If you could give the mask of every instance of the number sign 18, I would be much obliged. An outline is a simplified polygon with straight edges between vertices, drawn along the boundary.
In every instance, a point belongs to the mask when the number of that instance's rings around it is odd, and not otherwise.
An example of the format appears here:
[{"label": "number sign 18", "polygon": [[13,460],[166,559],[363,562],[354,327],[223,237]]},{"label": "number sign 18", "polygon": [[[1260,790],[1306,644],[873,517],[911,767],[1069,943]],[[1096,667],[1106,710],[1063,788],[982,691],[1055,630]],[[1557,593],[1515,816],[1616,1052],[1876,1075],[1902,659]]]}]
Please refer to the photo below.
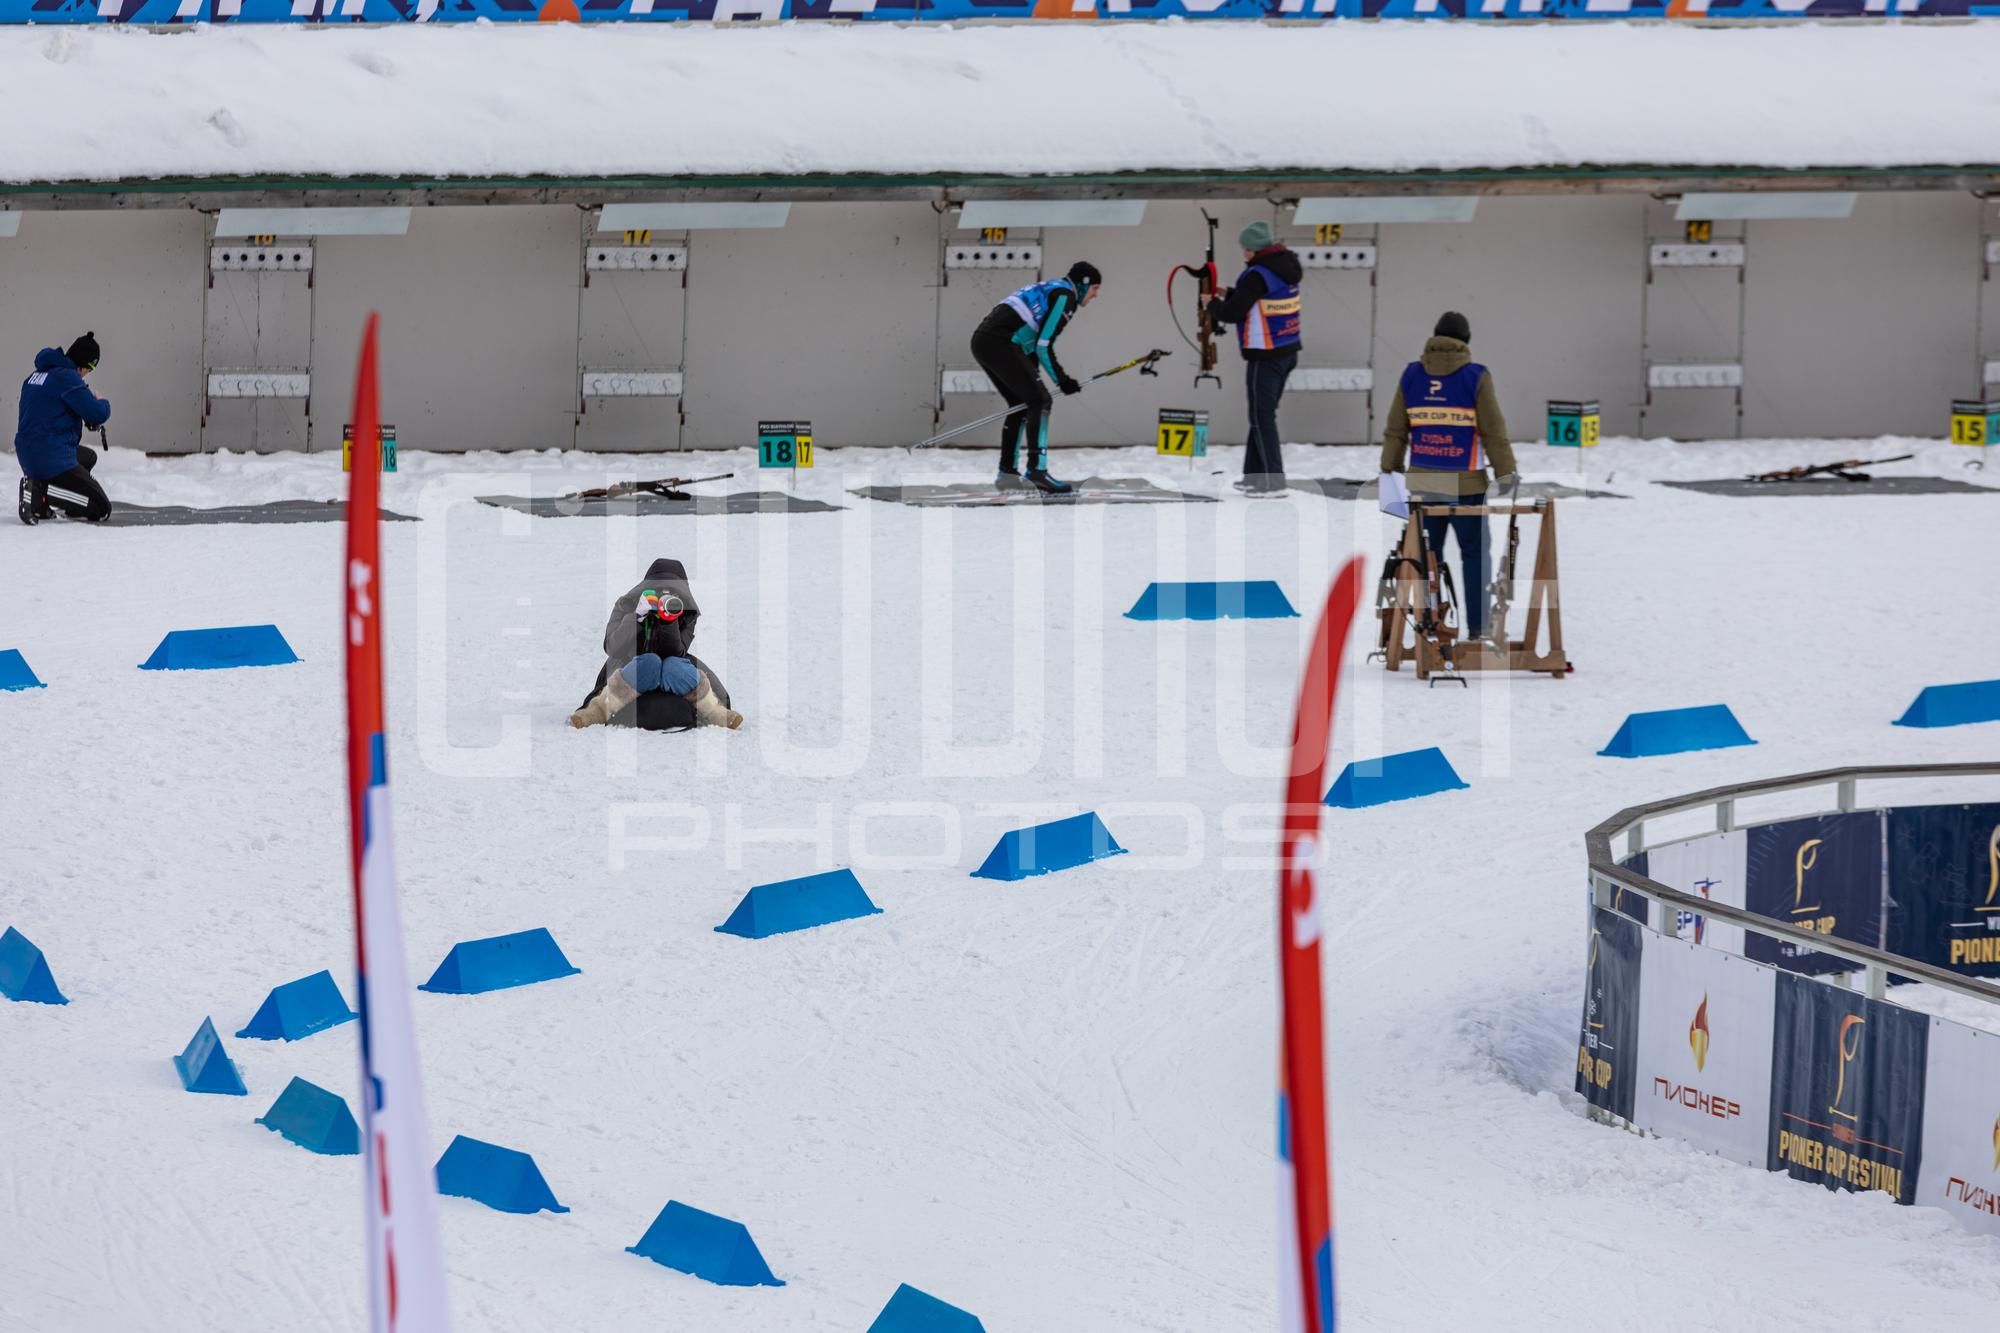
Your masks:
[{"label": "number sign 18", "polygon": [[813,467],[813,445],[811,424],[804,421],[760,421],[758,427],[758,464],[760,468],[798,469]]}]

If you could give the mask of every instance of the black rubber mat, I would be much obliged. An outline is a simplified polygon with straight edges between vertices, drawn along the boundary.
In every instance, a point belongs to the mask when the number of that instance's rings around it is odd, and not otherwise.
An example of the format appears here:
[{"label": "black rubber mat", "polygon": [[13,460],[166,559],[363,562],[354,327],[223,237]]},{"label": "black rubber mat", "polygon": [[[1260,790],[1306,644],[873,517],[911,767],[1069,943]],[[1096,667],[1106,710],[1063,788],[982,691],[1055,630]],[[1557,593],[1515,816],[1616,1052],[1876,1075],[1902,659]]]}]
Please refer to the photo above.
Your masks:
[{"label": "black rubber mat", "polygon": [[773,490],[715,495],[692,495],[684,500],[671,500],[652,495],[631,495],[610,499],[601,498],[488,496],[477,497],[480,503],[544,517],[659,516],[764,513],[809,513],[838,511],[844,507]]},{"label": "black rubber mat", "polygon": [[[346,513],[345,501],[286,500],[260,504],[199,508],[184,506],[143,506],[120,503],[114,499],[112,515],[104,521],[106,526],[170,526],[315,523],[344,521]],[[380,517],[386,521],[415,521],[414,517],[383,510]]]},{"label": "black rubber mat", "polygon": [[[1288,483],[1291,489],[1316,493],[1335,499],[1376,499],[1379,484],[1374,480],[1361,481],[1333,478],[1291,479]],[[1535,481],[1521,483],[1518,496],[1527,499],[1629,499],[1626,495],[1574,486],[1556,482]],[[1487,503],[1500,503],[1503,498],[1495,491],[1488,491]]]},{"label": "black rubber mat", "polygon": [[1756,482],[1741,478],[1685,481],[1662,481],[1661,485],[1709,494],[1757,498],[1780,497],[1963,494],[2000,494],[2000,488],[1975,485],[1950,478],[1923,476],[1876,477],[1864,482],[1820,477],[1782,482]]},{"label": "black rubber mat", "polygon": [[1030,504],[1061,505],[1135,503],[1214,503],[1213,497],[1168,490],[1144,479],[1090,477],[1070,483],[1073,489],[1066,494],[1046,494],[1036,490],[1000,491],[987,482],[897,486],[872,486],[856,489],[850,493],[873,500],[922,507],[972,507]]}]

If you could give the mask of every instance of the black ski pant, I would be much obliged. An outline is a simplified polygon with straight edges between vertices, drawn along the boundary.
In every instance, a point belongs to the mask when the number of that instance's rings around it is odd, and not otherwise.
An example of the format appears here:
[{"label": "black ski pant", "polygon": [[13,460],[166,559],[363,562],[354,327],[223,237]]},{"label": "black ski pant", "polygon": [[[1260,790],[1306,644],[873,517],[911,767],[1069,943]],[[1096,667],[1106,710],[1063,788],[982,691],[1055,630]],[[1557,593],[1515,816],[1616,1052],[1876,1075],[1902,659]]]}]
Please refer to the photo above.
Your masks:
[{"label": "black ski pant", "polygon": [[[1484,638],[1488,610],[1490,573],[1489,564],[1489,533],[1485,515],[1432,515],[1428,513],[1422,519],[1425,542],[1442,567],[1445,557],[1444,546],[1447,532],[1455,534],[1461,557],[1460,603],[1466,631],[1471,638]],[[1427,495],[1411,492],[1412,503],[1443,506],[1483,506],[1487,500],[1484,492],[1462,496]]]},{"label": "black ski pant", "polygon": [[1277,411],[1287,380],[1297,364],[1298,351],[1292,350],[1273,356],[1245,360],[1245,370],[1249,423],[1243,480],[1253,488],[1274,490],[1283,488],[1285,481],[1281,436],[1277,423]]},{"label": "black ski pant", "polygon": [[1032,357],[1012,341],[1013,333],[1022,326],[1011,310],[1000,306],[979,325],[971,339],[972,354],[1009,407],[1022,407],[1002,421],[1000,470],[1016,472],[1018,443],[1024,428],[1029,442],[1028,469],[1045,471],[1051,396]]},{"label": "black ski pant", "polygon": [[92,475],[98,456],[92,448],[79,444],[76,451],[78,465],[53,477],[31,482],[33,502],[39,511],[44,505],[58,509],[71,518],[97,522],[109,517],[112,507],[106,493]]}]

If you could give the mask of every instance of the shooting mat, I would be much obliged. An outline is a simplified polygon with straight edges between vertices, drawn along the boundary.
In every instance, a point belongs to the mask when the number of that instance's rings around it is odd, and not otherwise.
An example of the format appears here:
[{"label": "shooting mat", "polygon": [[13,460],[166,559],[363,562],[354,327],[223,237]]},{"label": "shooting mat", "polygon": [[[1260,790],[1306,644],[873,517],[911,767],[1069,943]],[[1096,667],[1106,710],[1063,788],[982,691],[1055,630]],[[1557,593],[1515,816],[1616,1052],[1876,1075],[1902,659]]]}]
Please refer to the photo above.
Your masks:
[{"label": "shooting mat", "polygon": [[1093,476],[1071,483],[1073,490],[1066,494],[1048,494],[1038,491],[1000,491],[988,482],[895,486],[885,485],[862,487],[849,492],[864,498],[919,507],[979,507],[1037,503],[1053,505],[1141,503],[1214,503],[1213,497],[1168,490],[1141,478],[1102,478]]},{"label": "shooting mat", "polygon": [[767,513],[808,513],[837,511],[844,507],[783,492],[755,491],[716,495],[698,494],[683,500],[671,500],[654,495],[640,494],[606,498],[487,496],[476,497],[482,504],[514,510],[540,517],[602,517],[616,515],[656,516]]}]

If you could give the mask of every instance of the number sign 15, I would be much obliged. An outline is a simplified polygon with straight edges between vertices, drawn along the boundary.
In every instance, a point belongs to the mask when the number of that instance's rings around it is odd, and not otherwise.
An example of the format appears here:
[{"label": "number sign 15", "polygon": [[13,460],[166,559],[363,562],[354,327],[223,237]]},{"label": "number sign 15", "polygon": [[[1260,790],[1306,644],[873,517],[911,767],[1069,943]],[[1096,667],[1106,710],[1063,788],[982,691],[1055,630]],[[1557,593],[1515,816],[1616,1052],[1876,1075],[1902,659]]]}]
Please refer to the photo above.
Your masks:
[{"label": "number sign 15", "polygon": [[1950,439],[1953,444],[1981,447],[1990,446],[2000,439],[2000,402],[1956,400],[1952,403],[1950,423]]}]

